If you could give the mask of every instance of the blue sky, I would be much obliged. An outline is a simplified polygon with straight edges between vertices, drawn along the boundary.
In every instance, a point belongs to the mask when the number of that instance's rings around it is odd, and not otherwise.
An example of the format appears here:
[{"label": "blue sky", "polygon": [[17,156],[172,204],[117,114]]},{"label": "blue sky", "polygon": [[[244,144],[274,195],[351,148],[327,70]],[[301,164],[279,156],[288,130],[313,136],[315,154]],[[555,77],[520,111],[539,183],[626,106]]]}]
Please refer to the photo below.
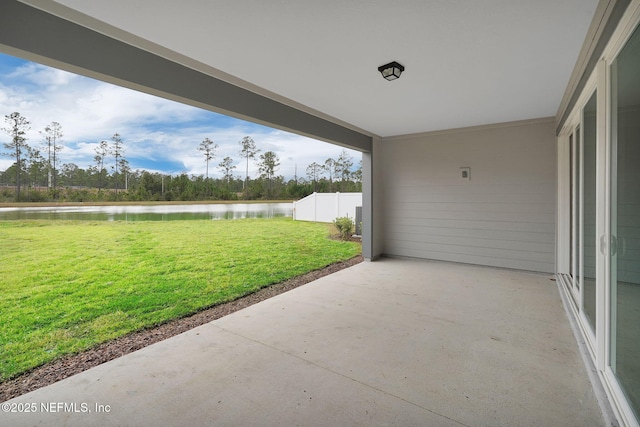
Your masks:
[{"label": "blue sky", "polygon": [[[260,151],[274,151],[280,159],[278,174],[288,179],[294,176],[296,165],[298,176],[306,177],[305,168],[313,162],[322,163],[329,157],[337,159],[342,147],[275,129],[270,128],[123,88],[6,55],[0,53],[0,128],[6,127],[3,117],[17,111],[32,123],[27,135],[27,143],[32,147],[42,147],[44,142],[41,133],[47,125],[54,121],[60,123],[64,134],[59,164],[74,163],[84,169],[94,164],[95,147],[102,140],[110,141],[114,133],[119,133],[124,140],[125,156],[133,170],[139,169],[174,174],[205,175],[206,164],[202,153],[197,150],[199,143],[207,137],[220,146],[209,166],[209,176],[214,178],[222,175],[217,166],[225,156],[231,157],[237,166],[235,175],[244,176],[245,164],[240,161],[238,140],[251,135]],[[15,160],[3,155],[0,159],[0,170],[6,170]],[[359,152],[348,150],[357,165],[362,156]],[[249,174],[254,178],[257,174],[257,166],[250,161]],[[10,141],[6,132],[0,132],[0,144]],[[5,146],[0,146],[0,153],[6,152]]]}]

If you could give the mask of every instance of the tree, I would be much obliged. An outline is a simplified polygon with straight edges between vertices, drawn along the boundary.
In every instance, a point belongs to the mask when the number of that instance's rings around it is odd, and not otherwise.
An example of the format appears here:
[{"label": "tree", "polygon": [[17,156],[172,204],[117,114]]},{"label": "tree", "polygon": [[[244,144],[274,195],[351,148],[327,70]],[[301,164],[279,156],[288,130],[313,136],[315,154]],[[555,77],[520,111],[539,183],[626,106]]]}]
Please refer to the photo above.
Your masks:
[{"label": "tree", "polygon": [[297,181],[293,179],[289,180],[286,184],[285,190],[287,198],[300,199],[312,193],[312,184],[308,183],[304,178],[298,178]]},{"label": "tree", "polygon": [[129,178],[129,174],[131,170],[129,166],[129,162],[123,157],[122,156],[118,162],[118,165],[120,170],[120,174],[124,176],[125,182],[124,190],[128,190],[129,187],[128,182]]},{"label": "tree", "polygon": [[20,199],[20,191],[21,185],[20,178],[22,167],[22,154],[24,150],[28,148],[26,141],[25,134],[30,128],[30,122],[18,112],[13,113],[5,116],[5,122],[7,123],[8,127],[2,129],[8,133],[11,138],[11,142],[4,144],[5,148],[12,150],[7,154],[16,159],[16,200]]},{"label": "tree", "polygon": [[124,153],[123,141],[121,137],[117,132],[112,137],[113,144],[112,148],[111,153],[114,156],[115,162],[114,161],[115,167],[114,179],[115,183],[115,192],[117,196],[118,190],[118,178],[119,168],[122,164],[123,157]]},{"label": "tree", "polygon": [[248,182],[248,171],[249,159],[254,159],[255,157],[261,150],[257,149],[254,140],[250,137],[246,135],[239,143],[241,147],[240,155],[244,158],[246,158],[246,170],[245,181],[243,184],[243,190],[246,189]]},{"label": "tree", "polygon": [[143,171],[141,176],[140,183],[139,192],[143,198],[143,199],[160,200],[161,196],[164,191],[164,180],[162,175],[158,174],[152,174],[147,171]]},{"label": "tree", "polygon": [[333,178],[335,175],[335,170],[336,162],[333,158],[330,158],[326,159],[323,166],[323,170],[328,173],[329,181],[329,192],[332,192],[332,186]]},{"label": "tree", "polygon": [[109,152],[108,142],[103,140],[99,143],[97,147],[95,147],[96,156],[94,157],[94,161],[96,162],[98,178],[98,189],[101,189],[103,185],[103,179],[105,174],[104,163],[105,159]]},{"label": "tree", "polygon": [[63,136],[62,127],[58,122],[52,122],[43,130],[45,131],[40,133],[44,135],[45,143],[43,148],[47,149],[48,155],[48,188],[56,188],[56,175],[57,153],[63,148],[59,144]]},{"label": "tree", "polygon": [[341,181],[341,191],[344,191],[346,182],[350,179],[351,175],[351,169],[353,165],[353,160],[349,153],[343,148],[336,162],[336,167],[335,169],[336,173],[340,175]]},{"label": "tree", "polygon": [[62,164],[61,173],[62,185],[71,186],[87,186],[88,184],[86,181],[86,172],[73,163]]},{"label": "tree", "polygon": [[219,168],[223,174],[223,178],[226,182],[228,187],[230,183],[230,180],[233,179],[233,170],[237,167],[233,164],[233,160],[229,157],[225,157],[219,165],[218,164]]},{"label": "tree", "polygon": [[195,200],[195,190],[193,181],[190,179],[186,173],[182,173],[171,180],[170,185],[170,191],[175,195],[178,200]]},{"label": "tree", "polygon": [[306,170],[307,175],[310,181],[311,180],[313,184],[313,191],[316,192],[317,186],[317,182],[319,178],[320,173],[322,170],[322,165],[319,164],[315,162],[314,162],[308,166]]},{"label": "tree", "polygon": [[30,184],[36,187],[40,187],[41,181],[41,174],[45,168],[44,167],[46,163],[44,157],[42,157],[39,150],[27,147],[27,151],[29,160],[29,164],[27,169],[29,174],[30,180]]},{"label": "tree", "polygon": [[358,168],[353,172],[352,176],[354,181],[356,185],[356,191],[361,191],[362,185],[362,160],[360,160],[358,166]]},{"label": "tree", "polygon": [[268,151],[261,155],[260,154],[259,172],[262,178],[267,180],[267,195],[270,196],[272,189],[272,180],[278,167],[280,166],[280,162],[278,156],[272,151]]},{"label": "tree", "polygon": [[215,157],[215,151],[218,147],[218,145],[208,138],[206,138],[199,144],[198,150],[202,152],[205,158],[206,166],[206,179],[208,179],[209,161]]}]

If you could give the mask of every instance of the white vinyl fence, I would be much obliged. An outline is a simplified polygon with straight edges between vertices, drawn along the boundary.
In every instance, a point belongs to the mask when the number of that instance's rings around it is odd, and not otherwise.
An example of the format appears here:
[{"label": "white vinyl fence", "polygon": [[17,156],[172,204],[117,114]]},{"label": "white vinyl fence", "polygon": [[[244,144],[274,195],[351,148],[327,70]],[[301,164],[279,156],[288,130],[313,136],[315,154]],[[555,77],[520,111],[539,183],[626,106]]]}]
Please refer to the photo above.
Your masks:
[{"label": "white vinyl fence", "polygon": [[362,193],[336,193],[314,193],[298,201],[293,202],[293,220],[321,222],[331,223],[338,217],[349,217],[355,220],[356,216],[356,207],[362,206]]}]

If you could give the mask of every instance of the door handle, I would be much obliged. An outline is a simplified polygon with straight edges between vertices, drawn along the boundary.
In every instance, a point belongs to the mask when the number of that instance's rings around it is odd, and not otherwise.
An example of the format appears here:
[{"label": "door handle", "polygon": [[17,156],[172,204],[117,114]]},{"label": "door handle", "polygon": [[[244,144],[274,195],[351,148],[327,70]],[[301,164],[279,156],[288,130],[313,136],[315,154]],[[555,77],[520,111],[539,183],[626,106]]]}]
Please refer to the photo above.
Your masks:
[{"label": "door handle", "polygon": [[[616,236],[611,234],[610,239],[610,248],[611,256],[615,256],[617,254],[618,250],[618,240]],[[606,251],[606,247],[607,245],[605,235],[601,235],[600,238],[600,251],[603,255],[607,255]],[[624,239],[623,241],[623,252],[624,250]]]}]

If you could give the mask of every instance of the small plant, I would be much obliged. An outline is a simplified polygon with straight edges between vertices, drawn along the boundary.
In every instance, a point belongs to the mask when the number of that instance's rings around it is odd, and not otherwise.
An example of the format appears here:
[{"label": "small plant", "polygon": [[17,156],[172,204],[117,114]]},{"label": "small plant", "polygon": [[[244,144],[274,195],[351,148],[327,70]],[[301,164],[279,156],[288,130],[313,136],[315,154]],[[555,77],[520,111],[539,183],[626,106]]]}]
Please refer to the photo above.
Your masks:
[{"label": "small plant", "polygon": [[342,240],[348,240],[351,238],[354,225],[354,221],[348,217],[339,217],[334,220],[334,224],[337,229]]}]

